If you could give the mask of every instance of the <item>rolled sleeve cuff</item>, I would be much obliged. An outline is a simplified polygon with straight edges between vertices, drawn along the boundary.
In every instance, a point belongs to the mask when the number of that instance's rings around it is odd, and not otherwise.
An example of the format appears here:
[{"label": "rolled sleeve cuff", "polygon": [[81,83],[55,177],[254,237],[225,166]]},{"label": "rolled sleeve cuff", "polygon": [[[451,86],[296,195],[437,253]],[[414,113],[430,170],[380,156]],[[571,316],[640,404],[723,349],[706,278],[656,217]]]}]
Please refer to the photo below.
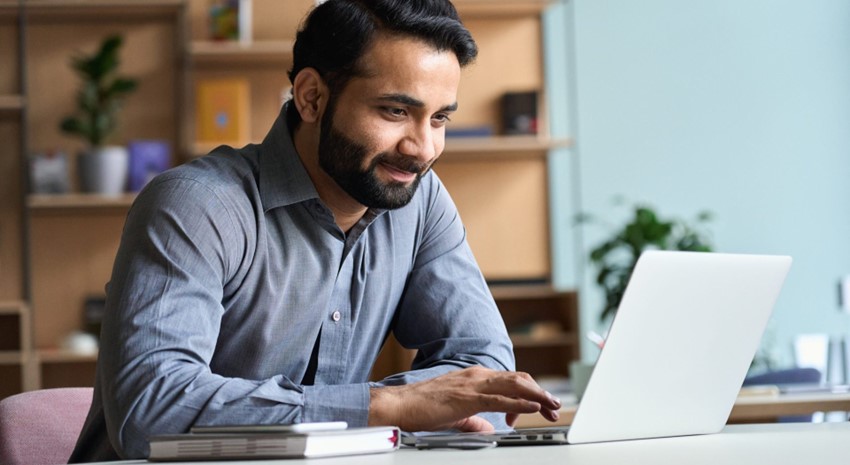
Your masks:
[{"label": "rolled sleeve cuff", "polygon": [[370,402],[369,384],[339,385],[326,385],[304,386],[304,399],[303,422],[336,421],[347,421],[350,427],[363,427],[368,425],[368,418]]}]

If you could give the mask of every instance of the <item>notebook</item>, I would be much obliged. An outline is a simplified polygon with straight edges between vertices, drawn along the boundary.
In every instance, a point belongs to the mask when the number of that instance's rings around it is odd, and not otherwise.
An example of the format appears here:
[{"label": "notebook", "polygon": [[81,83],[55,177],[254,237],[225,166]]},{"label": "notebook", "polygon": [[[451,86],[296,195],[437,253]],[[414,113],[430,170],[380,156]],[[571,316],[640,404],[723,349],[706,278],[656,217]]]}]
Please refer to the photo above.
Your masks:
[{"label": "notebook", "polygon": [[[753,255],[666,251],[647,251],[640,256],[574,418],[571,427],[520,430],[495,434],[465,433],[450,435],[473,448],[477,441],[484,444],[491,441],[503,445],[586,443],[716,433],[724,427],[755,353],[792,261],[788,256]],[[414,440],[407,437],[405,443],[447,440],[432,436],[418,437]]]}]

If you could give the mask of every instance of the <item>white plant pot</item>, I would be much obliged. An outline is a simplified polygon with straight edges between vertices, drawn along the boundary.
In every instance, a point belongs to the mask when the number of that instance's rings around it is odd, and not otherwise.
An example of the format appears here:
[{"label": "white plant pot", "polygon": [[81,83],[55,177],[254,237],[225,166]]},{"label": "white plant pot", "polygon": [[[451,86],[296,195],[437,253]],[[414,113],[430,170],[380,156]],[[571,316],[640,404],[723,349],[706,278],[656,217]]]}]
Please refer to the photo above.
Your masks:
[{"label": "white plant pot", "polygon": [[78,158],[78,165],[81,187],[84,192],[112,195],[118,195],[125,192],[128,175],[129,154],[126,148],[121,146],[105,146],[80,154]]}]

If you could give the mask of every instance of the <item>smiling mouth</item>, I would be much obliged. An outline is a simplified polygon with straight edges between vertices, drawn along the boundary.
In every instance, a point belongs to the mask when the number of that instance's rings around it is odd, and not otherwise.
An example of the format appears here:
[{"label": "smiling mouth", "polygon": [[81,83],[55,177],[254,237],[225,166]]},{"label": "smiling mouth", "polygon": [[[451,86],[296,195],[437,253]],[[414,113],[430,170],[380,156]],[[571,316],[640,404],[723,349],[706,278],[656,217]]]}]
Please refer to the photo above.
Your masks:
[{"label": "smiling mouth", "polygon": [[403,170],[386,163],[380,163],[380,165],[383,169],[394,181],[402,183],[409,183],[415,180],[418,174],[419,173]]}]

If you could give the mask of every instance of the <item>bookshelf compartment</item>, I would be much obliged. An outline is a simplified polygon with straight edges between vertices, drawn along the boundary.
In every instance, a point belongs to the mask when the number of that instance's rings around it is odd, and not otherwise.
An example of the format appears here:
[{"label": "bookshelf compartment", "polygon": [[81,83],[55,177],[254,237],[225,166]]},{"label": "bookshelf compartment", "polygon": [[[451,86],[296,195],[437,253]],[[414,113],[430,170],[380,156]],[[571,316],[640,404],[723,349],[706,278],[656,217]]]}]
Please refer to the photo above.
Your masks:
[{"label": "bookshelf compartment", "polygon": [[22,378],[22,373],[23,367],[19,364],[0,364],[0,399],[19,393],[23,391]]},{"label": "bookshelf compartment", "polygon": [[89,387],[94,386],[96,369],[96,364],[94,360],[86,359],[82,360],[47,361],[41,359],[40,366],[41,389],[67,387]]},{"label": "bookshelf compartment", "polygon": [[555,290],[547,286],[492,286],[493,294],[512,339],[518,370],[528,372],[534,377],[549,376],[567,376],[569,362],[580,358],[578,335],[578,301],[576,292]]},{"label": "bookshelf compartment", "polygon": [[0,351],[17,351],[22,350],[23,336],[20,331],[22,314],[0,314]]}]

